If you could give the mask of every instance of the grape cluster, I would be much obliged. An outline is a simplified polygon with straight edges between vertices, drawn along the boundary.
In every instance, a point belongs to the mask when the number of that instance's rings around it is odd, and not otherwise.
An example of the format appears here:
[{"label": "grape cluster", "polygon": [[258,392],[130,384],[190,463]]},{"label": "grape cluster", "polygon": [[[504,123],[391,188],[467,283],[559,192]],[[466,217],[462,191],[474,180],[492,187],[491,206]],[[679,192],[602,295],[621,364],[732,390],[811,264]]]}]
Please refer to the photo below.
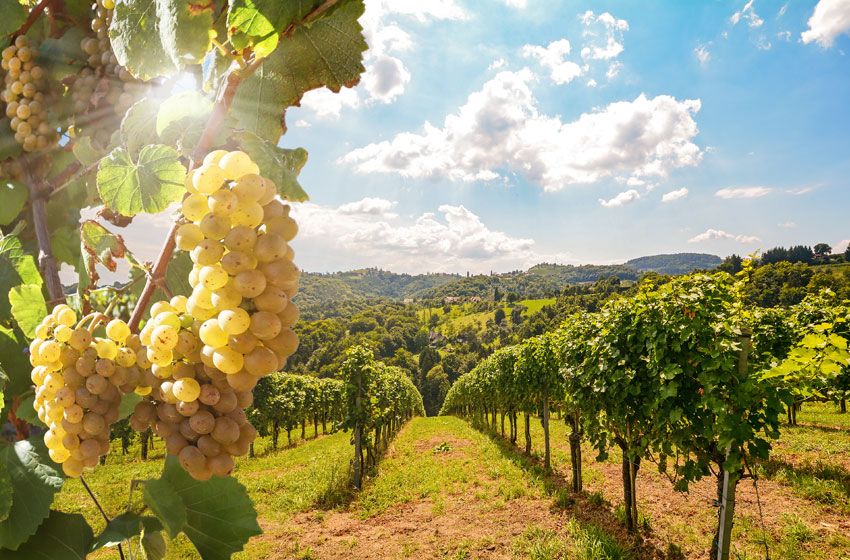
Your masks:
[{"label": "grape cluster", "polygon": [[[110,132],[116,128],[117,122],[134,103],[146,95],[150,87],[148,83],[137,80],[124,68],[118,62],[112,50],[108,34],[114,4],[114,0],[99,0],[93,5],[94,15],[90,26],[95,35],[83,38],[79,46],[88,55],[87,66],[82,69],[73,83],[70,90],[75,116],[75,125],[80,128],[83,135],[90,136],[103,147],[110,142]],[[95,95],[95,91],[103,91],[102,95]],[[108,107],[101,106],[104,102]]]},{"label": "grape cluster", "polygon": [[49,428],[43,437],[51,459],[61,464],[66,476],[79,477],[85,467],[95,467],[101,455],[108,453],[110,425],[119,418],[118,408],[124,394],[132,392],[143,382],[147,352],[138,335],[132,335],[127,324],[120,320],[113,320],[106,325],[107,338],[95,338],[88,329],[75,324],[78,316],[71,308],[64,304],[56,307],[36,328],[36,337],[30,345],[30,360],[33,367],[31,377],[36,386],[34,405],[39,417]]},{"label": "grape cluster", "polygon": [[258,432],[247,422],[243,409],[252,404],[252,390],[262,376],[281,369],[299,342],[291,327],[299,317],[297,306],[289,300],[297,291],[300,272],[292,261],[294,254],[288,243],[297,233],[297,225],[289,215],[289,207],[276,198],[276,185],[259,175],[257,167],[244,152],[215,151],[207,155],[202,166],[188,175],[186,185],[189,195],[183,200],[182,213],[188,221],[178,228],[175,240],[179,249],[189,251],[194,266],[188,278],[194,292],[152,305],[151,319],[139,335],[147,348],[152,373],[145,378],[152,390],[148,400],[138,404],[130,424],[139,431],[152,425],[156,433],[166,439],[167,448],[196,480],[229,475],[233,468],[233,457],[245,455]]},{"label": "grape cluster", "polygon": [[47,110],[50,100],[50,83],[45,69],[36,63],[39,56],[39,49],[30,43],[29,39],[23,35],[16,38],[13,45],[3,49],[0,64],[5,72],[4,87],[0,96],[5,104],[5,114],[10,120],[10,125],[16,141],[28,152],[45,149],[58,143],[58,133],[49,125]]}]

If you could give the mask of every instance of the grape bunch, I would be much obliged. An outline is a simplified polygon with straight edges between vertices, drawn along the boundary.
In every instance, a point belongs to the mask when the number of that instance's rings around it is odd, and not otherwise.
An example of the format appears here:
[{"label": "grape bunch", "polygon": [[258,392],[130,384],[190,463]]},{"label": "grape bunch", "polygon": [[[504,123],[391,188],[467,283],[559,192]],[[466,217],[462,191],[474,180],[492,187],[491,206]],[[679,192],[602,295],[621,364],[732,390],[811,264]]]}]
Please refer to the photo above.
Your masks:
[{"label": "grape bunch", "polygon": [[151,370],[145,381],[151,389],[148,399],[138,404],[130,423],[137,431],[152,426],[155,432],[166,440],[167,449],[195,479],[205,480],[213,475],[225,476],[233,472],[233,457],[245,455],[258,432],[247,422],[244,409],[253,403],[252,390],[262,376],[282,368],[299,343],[291,327],[299,319],[298,307],[289,300],[297,291],[300,272],[292,261],[294,254],[288,243],[297,233],[297,225],[289,215],[289,207],[276,198],[276,185],[259,175],[257,167],[244,152],[210,152],[201,167],[187,175],[186,187],[189,192],[183,203],[182,214],[188,221],[177,228],[176,247],[189,252],[194,265],[189,277],[192,294],[152,305],[151,318],[139,334],[147,349]]},{"label": "grape bunch", "polygon": [[38,65],[39,51],[37,47],[31,44],[28,38],[22,35],[16,38],[13,45],[3,49],[0,65],[5,72],[4,87],[0,96],[5,104],[5,114],[10,120],[10,125],[16,141],[28,152],[45,149],[56,144],[59,138],[57,131],[49,125],[47,109],[50,104],[51,90],[47,74],[44,68]]},{"label": "grape bunch", "polygon": [[45,317],[35,331],[36,337],[30,345],[30,360],[33,367],[31,377],[36,386],[34,405],[39,417],[48,427],[44,440],[52,460],[61,464],[66,476],[79,477],[85,467],[95,467],[100,457],[109,451],[109,426],[119,418],[118,408],[123,395],[134,391],[144,381],[147,352],[138,335],[132,335],[127,324],[120,320],[113,320],[106,325],[107,338],[94,337],[89,329],[76,325],[77,315],[69,306],[63,304],[54,308],[53,312]]},{"label": "grape bunch", "polygon": [[[82,69],[71,86],[70,91],[75,117],[75,126],[79,127],[83,135],[90,136],[99,144],[105,147],[110,142],[110,131],[114,129],[129,107],[148,93],[150,85],[134,78],[127,70],[120,65],[112,50],[108,32],[114,6],[114,0],[99,0],[93,6],[94,16],[91,22],[91,28],[94,34],[81,40],[80,47],[88,55],[87,66]],[[94,95],[102,90],[102,94]]]}]

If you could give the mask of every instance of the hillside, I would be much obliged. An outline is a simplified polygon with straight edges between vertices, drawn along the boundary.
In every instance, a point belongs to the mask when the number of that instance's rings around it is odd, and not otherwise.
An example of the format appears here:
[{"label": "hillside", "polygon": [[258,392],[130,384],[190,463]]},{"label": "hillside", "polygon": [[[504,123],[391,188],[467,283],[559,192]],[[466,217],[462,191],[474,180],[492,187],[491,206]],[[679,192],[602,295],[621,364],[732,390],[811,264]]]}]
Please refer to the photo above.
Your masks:
[{"label": "hillside", "polygon": [[641,272],[647,272],[652,271],[661,274],[685,274],[698,269],[714,269],[722,263],[722,259],[715,255],[699,253],[677,253],[675,254],[665,254],[646,256],[629,260],[623,265],[635,269]]}]

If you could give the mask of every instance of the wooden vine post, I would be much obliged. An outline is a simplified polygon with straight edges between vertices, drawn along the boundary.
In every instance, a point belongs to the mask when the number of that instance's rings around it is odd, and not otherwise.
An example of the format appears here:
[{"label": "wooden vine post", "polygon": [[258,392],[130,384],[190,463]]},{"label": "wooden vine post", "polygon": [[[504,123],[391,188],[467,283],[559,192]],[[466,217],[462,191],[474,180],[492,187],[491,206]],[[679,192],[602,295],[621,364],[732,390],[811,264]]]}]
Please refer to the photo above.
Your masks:
[{"label": "wooden vine post", "polygon": [[357,375],[357,391],[355,397],[355,410],[358,415],[358,419],[354,429],[354,445],[355,449],[354,466],[354,485],[359,491],[362,486],[362,473],[363,469],[362,450],[362,434],[363,430],[362,421],[360,410],[362,403],[362,370]]}]

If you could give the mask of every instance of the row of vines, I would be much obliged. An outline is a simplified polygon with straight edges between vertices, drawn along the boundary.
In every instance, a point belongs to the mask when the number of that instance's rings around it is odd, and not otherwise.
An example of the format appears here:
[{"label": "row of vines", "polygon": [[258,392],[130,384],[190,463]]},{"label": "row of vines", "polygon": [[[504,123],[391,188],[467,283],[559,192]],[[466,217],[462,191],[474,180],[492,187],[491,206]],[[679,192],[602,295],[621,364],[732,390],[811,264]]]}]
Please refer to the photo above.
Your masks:
[{"label": "row of vines", "polygon": [[511,442],[518,441],[518,419],[524,418],[526,452],[531,450],[529,419],[540,414],[544,429],[545,469],[550,469],[548,421],[552,410],[562,411],[572,428],[570,438],[573,490],[581,491],[581,441],[588,441],[602,461],[614,450],[622,456],[624,501],[628,530],[635,532],[638,524],[636,476],[639,469],[649,461],[669,477],[677,490],[687,490],[689,483],[708,476],[716,476],[721,509],[710,558],[728,557],[735,485],[743,476],[750,476],[754,459],[766,459],[779,432],[782,417],[805,399],[846,399],[850,388],[849,308],[828,292],[809,298],[792,309],[748,309],[741,302],[741,292],[750,271],[746,269],[735,279],[725,273],[684,275],[660,286],[647,285],[634,297],[611,300],[600,312],[574,315],[557,330],[498,351],[452,385],[444,403],[442,414],[458,414],[497,428],[497,412],[500,416],[503,435],[507,417]]},{"label": "row of vines", "polygon": [[[325,86],[335,92],[358,83],[367,46],[358,20],[364,11],[363,0],[193,2],[181,0],[0,0],[0,76],[0,387],[2,418],[14,426],[13,442],[0,441],[0,551],[3,558],[80,559],[104,547],[115,547],[120,557],[164,558],[167,539],[185,533],[203,559],[228,558],[261,531],[246,489],[231,477],[235,457],[248,454],[259,431],[272,437],[308,423],[355,428],[371,418],[349,404],[350,383],[280,374],[299,342],[292,328],[300,316],[294,298],[300,276],[291,242],[299,230],[289,211],[308,197],[297,180],[308,152],[281,147],[287,107],[297,105],[305,91]],[[163,438],[168,455],[160,478],[130,482],[127,511],[104,516],[98,534],[83,515],[53,509],[54,498],[68,478],[84,479],[110,449],[113,426]],[[172,212],[172,223],[154,263],[138,258],[119,232],[143,216]],[[388,390],[364,393],[383,425],[395,428],[411,407],[385,412]],[[113,273],[129,268],[125,281],[101,287],[103,270]],[[62,286],[60,268],[74,276],[76,288]]]}]

